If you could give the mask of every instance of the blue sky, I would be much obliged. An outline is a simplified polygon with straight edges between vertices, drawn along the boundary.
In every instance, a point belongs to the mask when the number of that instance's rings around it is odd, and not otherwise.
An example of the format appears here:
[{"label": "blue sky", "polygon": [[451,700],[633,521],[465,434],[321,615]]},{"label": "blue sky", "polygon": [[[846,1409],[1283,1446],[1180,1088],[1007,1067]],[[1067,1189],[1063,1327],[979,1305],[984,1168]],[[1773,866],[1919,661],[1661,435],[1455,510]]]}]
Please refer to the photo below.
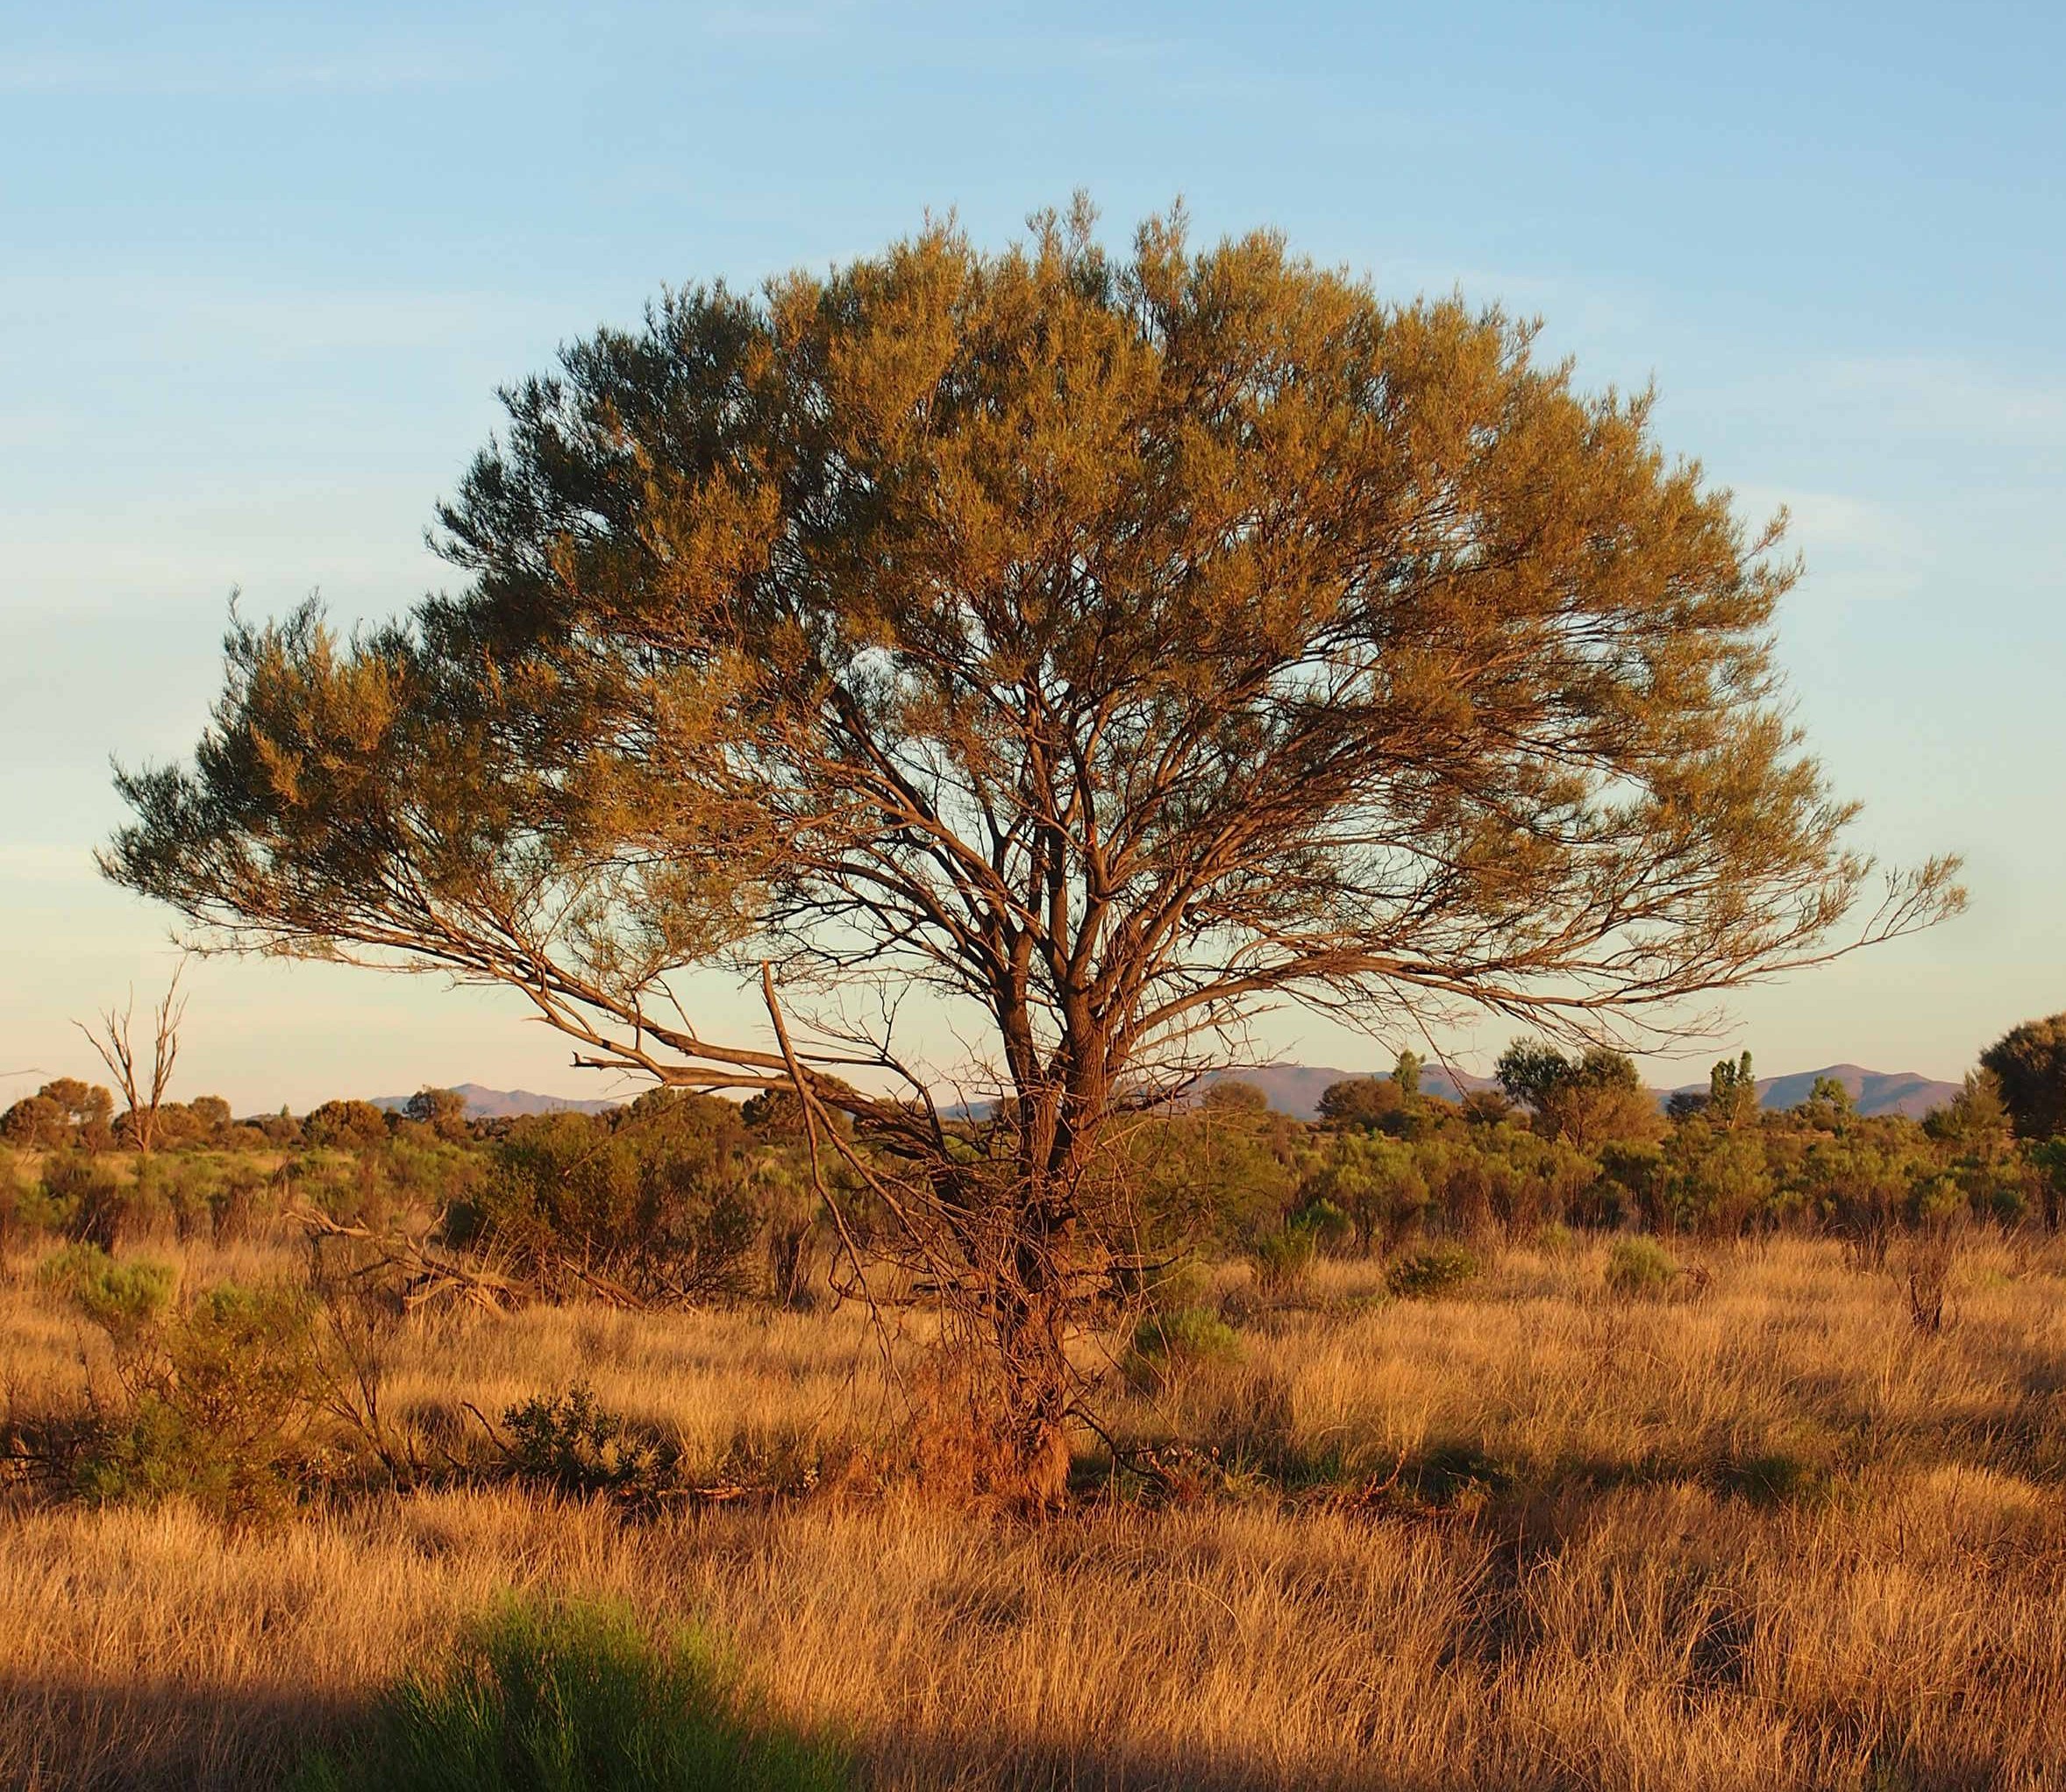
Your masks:
[{"label": "blue sky", "polygon": [[[866,252],[950,206],[987,242],[1086,188],[1115,236],[1181,194],[1201,234],[1274,224],[1314,257],[1369,272],[1387,293],[1454,288],[1536,315],[1587,384],[1659,382],[1659,437],[1735,487],[1751,513],[1789,503],[1809,572],[1781,623],[1800,715],[1841,787],[1868,803],[1860,841],[1897,861],[1948,848],[1969,855],[1973,910],[1939,932],[1735,999],[1732,1032],[1771,1071],[1849,1060],[1955,1076],[2008,1023],[2066,1006],[2066,837],[2057,787],[2066,736],[2066,277],[2062,14],[2041,6],[1053,6],[99,7],[0,4],[0,1073],[87,1070],[70,1019],[168,972],[167,918],[96,880],[88,855],[119,818],[106,765],[184,751],[206,714],[230,588],[263,615],[318,588],[340,616],[387,615],[440,580],[421,530],[495,418],[493,393],[599,323],[630,321],[661,284],[760,275]],[[179,1093],[221,1091],[243,1108],[462,1079],[581,1092],[565,1049],[493,996],[324,967],[213,963],[196,969]],[[1305,1062],[1372,1063],[1372,1047],[1280,1015],[1265,1037]],[[1505,1042],[1496,1025],[1456,1035],[1466,1054]]]}]

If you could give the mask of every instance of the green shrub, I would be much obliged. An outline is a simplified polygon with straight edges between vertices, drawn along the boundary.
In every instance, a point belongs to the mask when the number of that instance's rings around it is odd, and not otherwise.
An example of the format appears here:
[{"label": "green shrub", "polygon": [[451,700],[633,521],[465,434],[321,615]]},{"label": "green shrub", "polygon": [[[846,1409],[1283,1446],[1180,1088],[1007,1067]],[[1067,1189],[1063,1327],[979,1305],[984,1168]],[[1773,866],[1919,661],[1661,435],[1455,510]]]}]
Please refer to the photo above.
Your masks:
[{"label": "green shrub", "polygon": [[62,1224],[66,1214],[61,1205],[52,1198],[40,1183],[25,1177],[11,1155],[0,1149],[0,1251],[20,1244],[32,1234],[57,1230]]},{"label": "green shrub", "polygon": [[705,1640],[687,1631],[656,1644],[623,1607],[512,1603],[474,1629],[452,1667],[407,1679],[382,1701],[366,1732],[353,1744],[309,1759],[290,1784],[300,1792],[829,1792],[853,1782],[844,1751],[830,1741],[798,1735],[770,1722],[740,1691],[735,1678]]},{"label": "green shrub", "polygon": [[1349,1214],[1331,1200],[1322,1195],[1308,1199],[1291,1218],[1291,1228],[1309,1234],[1320,1247],[1331,1254],[1345,1248],[1355,1239],[1356,1228]]},{"label": "green shrub", "polygon": [[107,1331],[119,1350],[135,1341],[160,1321],[170,1306],[179,1282],[176,1269],[168,1264],[142,1258],[118,1262],[97,1243],[82,1242],[66,1247],[45,1260],[37,1271],[44,1287],[70,1300],[86,1319]]},{"label": "green shrub", "polygon": [[1294,1292],[1304,1282],[1314,1262],[1317,1247],[1313,1231],[1293,1225],[1263,1234],[1251,1245],[1250,1254],[1257,1286],[1267,1295],[1282,1296]]},{"label": "green shrub", "polygon": [[332,1387],[304,1299],[292,1290],[222,1284],[203,1292],[191,1305],[118,1350],[118,1371],[132,1404],[125,1421],[110,1425],[103,1444],[89,1454],[80,1481],[82,1492],[107,1500],[149,1500],[173,1496],[187,1497],[220,1518],[239,1520],[271,1512],[288,1502],[308,1429],[325,1404]]},{"label": "green shrub", "polygon": [[1139,1386],[1164,1383],[1180,1371],[1210,1362],[1238,1361],[1241,1352],[1238,1335],[1215,1310],[1204,1307],[1190,1307],[1148,1315],[1137,1326],[1123,1367],[1129,1379]]},{"label": "green shrub", "polygon": [[258,1213],[267,1179],[256,1167],[245,1161],[232,1162],[210,1198],[210,1221],[213,1237],[217,1243],[239,1242],[249,1235]]},{"label": "green shrub", "polygon": [[1645,1234],[1617,1239],[1611,1248],[1605,1271],[1605,1285],[1609,1292],[1622,1298],[1653,1297],[1670,1291],[1683,1275],[1681,1265],[1658,1241]]},{"label": "green shrub", "polygon": [[1770,1506],[1827,1497],[1834,1478],[1827,1464],[1815,1456],[1782,1448],[1731,1458],[1720,1465],[1715,1479],[1721,1490],[1760,1505]]},{"label": "green shrub", "polygon": [[653,1493],[677,1478],[679,1450],[648,1430],[600,1405],[591,1387],[582,1383],[561,1394],[537,1397],[506,1410],[502,1422],[511,1436],[508,1450],[511,1469],[523,1479],[545,1483],[566,1492],[635,1497]]},{"label": "green shrub", "polygon": [[93,1412],[92,1434],[78,1453],[75,1485],[84,1497],[108,1501],[146,1501],[182,1496],[224,1519],[244,1519],[274,1509],[286,1501],[308,1429],[334,1392],[334,1381],[317,1339],[307,1299],[294,1290],[222,1284],[206,1291],[182,1309],[175,1306],[175,1273],[168,1266],[144,1261],[117,1262],[94,1245],[75,1245],[46,1261],[39,1276],[109,1334],[125,1404]]},{"label": "green shrub", "polygon": [[112,1167],[97,1157],[80,1150],[53,1153],[45,1162],[41,1176],[45,1194],[69,1237],[112,1251],[118,1248],[134,1227],[138,1202],[135,1191],[120,1184]]},{"label": "green shrub", "polygon": [[0,1260],[13,1242],[18,1233],[25,1228],[24,1222],[27,1190],[19,1175],[11,1154],[0,1153]]},{"label": "green shrub", "polygon": [[1166,1313],[1208,1306],[1213,1296],[1213,1275],[1207,1266],[1193,1259],[1175,1265],[1141,1284],[1141,1292],[1151,1312]]},{"label": "green shrub", "polygon": [[[177,1237],[184,1242],[205,1233],[212,1234],[213,1208],[220,1184],[217,1168],[203,1153],[188,1152],[171,1158],[153,1158],[139,1170],[139,1187],[147,1187],[150,1207],[170,1215]],[[147,1181],[142,1170],[147,1167]]]},{"label": "green shrub", "polygon": [[1444,1297],[1477,1277],[1481,1269],[1473,1253],[1456,1244],[1441,1244],[1395,1262],[1386,1272],[1386,1288],[1394,1297],[1404,1299],[1432,1299]]},{"label": "green shrub", "polygon": [[488,1174],[465,1201],[455,1204],[448,1226],[452,1242],[493,1244],[551,1290],[576,1289],[586,1273],[619,1279],[650,1303],[687,1304],[737,1297],[747,1290],[751,1251],[759,1234],[761,1214],[750,1154],[752,1141],[736,1106],[719,1099],[651,1091],[627,1109],[596,1116],[566,1113],[523,1118],[495,1148]]}]

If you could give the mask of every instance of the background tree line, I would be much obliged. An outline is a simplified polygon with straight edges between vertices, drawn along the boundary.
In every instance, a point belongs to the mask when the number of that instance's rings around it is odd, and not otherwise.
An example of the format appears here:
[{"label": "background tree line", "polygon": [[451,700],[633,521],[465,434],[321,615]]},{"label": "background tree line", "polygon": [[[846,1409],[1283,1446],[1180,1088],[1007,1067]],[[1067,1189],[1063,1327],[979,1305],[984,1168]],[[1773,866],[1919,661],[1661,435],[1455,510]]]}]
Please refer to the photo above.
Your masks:
[{"label": "background tree line", "polygon": [[[1781,1112],[1760,1109],[1749,1054],[1715,1064],[1707,1093],[1658,1105],[1627,1056],[1517,1040],[1498,1062],[1498,1084],[1452,1102],[1421,1089],[1418,1058],[1404,1052],[1393,1075],[1336,1082],[1310,1123],[1275,1112],[1251,1084],[1221,1080],[1196,1099],[1137,1117],[1119,1136],[1101,1182],[1132,1217],[1143,1262],[1248,1255],[1265,1266],[1316,1253],[1393,1256],[1424,1239],[1526,1236],[1544,1227],[1608,1228],[1722,1238],[1785,1229],[1832,1234],[1875,1262],[1898,1233],[1972,1221],[2057,1228],[2066,1210],[2066,1016],[2019,1026],[1990,1048],[1956,1099],[1922,1120],[1858,1114],[1841,1084],[1820,1078],[1806,1101]],[[547,1297],[587,1287],[630,1302],[671,1304],[765,1296],[792,1305],[835,1291],[843,1276],[796,1098],[773,1092],[744,1103],[662,1089],[609,1113],[469,1120],[456,1092],[425,1089],[398,1111],[359,1100],[329,1100],[309,1113],[236,1120],[219,1097],[161,1106],[151,1155],[104,1087],[57,1079],[0,1114],[10,1156],[0,1205],[6,1231],[46,1230],[112,1247],[153,1234],[230,1236],[289,1206],[377,1232],[410,1216],[452,1249],[512,1271]],[[839,1164],[839,1204],[853,1248],[892,1239],[895,1224],[865,1177]],[[865,1171],[867,1147],[846,1141]]]}]

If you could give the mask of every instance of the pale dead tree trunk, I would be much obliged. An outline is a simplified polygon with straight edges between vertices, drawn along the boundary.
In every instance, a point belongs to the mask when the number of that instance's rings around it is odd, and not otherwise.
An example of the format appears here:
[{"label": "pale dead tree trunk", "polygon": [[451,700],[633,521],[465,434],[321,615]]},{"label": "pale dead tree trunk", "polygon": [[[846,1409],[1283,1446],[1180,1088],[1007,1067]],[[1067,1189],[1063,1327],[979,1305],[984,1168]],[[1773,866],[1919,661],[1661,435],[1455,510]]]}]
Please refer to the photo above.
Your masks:
[{"label": "pale dead tree trunk", "polygon": [[107,1067],[128,1106],[129,1129],[140,1159],[149,1157],[155,1143],[158,1116],[179,1055],[179,1032],[187,1002],[178,991],[185,964],[183,959],[175,971],[164,996],[150,1013],[152,1030],[146,1056],[138,1049],[135,1039],[135,997],[132,986],[125,1008],[118,1013],[112,1006],[102,1013],[96,1027],[74,1022]]},{"label": "pale dead tree trunk", "polygon": [[[509,423],[440,512],[440,548],[471,583],[383,630],[341,641],[312,608],[230,636],[226,688],[192,764],[122,775],[136,817],[103,859],[111,878],[177,907],[210,945],[431,970],[520,990],[590,1064],[693,1091],[794,1092],[818,1165],[862,1190],[868,1235],[828,1191],[855,1292],[887,1256],[982,1344],[998,1440],[1033,1504],[1056,1497],[1086,1385],[1071,1362],[1091,1285],[1136,1244],[1114,1134],[1234,1049],[1259,1008],[1298,1004],[1400,1044],[1475,1009],[1576,1042],[1685,1030],[1687,1001],[1931,923],[1960,903],[1950,860],[1877,879],[1786,715],[1769,626],[1795,568],[1649,434],[1649,398],[1575,391],[1570,367],[1535,364],[1530,329],[1450,301],[1397,306],[1261,234],[1193,251],[1179,220],[1150,220],[1127,257],[1105,251],[1082,208],[993,255],[945,224],[828,274],[670,295],[636,331],[603,331],[508,395]],[[716,1038],[674,978],[714,967],[760,982],[768,1028]]]}]

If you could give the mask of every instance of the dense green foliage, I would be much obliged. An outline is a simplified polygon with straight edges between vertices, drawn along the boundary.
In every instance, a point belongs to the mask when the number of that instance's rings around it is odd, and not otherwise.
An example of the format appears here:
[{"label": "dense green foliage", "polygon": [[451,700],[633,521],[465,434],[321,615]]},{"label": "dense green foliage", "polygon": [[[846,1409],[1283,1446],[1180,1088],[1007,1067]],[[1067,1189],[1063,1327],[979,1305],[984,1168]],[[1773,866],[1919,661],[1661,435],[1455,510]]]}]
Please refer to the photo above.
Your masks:
[{"label": "dense green foliage", "polygon": [[229,1519],[255,1517],[286,1503],[311,1425],[331,1398],[336,1381],[307,1295],[294,1288],[220,1284],[183,1298],[172,1268],[144,1259],[116,1261],[96,1245],[79,1243],[45,1261],[41,1277],[108,1335],[123,1402],[114,1408],[97,1405],[75,1438],[68,1472],[80,1492],[92,1498],[151,1500],[176,1495]]},{"label": "dense green foliage", "polygon": [[[1222,1082],[1193,1104],[1137,1116],[1116,1138],[1109,1178],[1143,1249],[1248,1256],[1263,1279],[1289,1287],[1314,1253],[1397,1257],[1426,1236],[1528,1235],[1548,1225],[1726,1236],[1785,1227],[1832,1233],[1875,1262],[1900,1231],[1963,1219],[2056,1226],[2066,1217],[2066,1140],[2043,1134],[2026,1085],[2020,1118],[1997,1072],[1984,1068],[1926,1120],[1858,1114],[1842,1086],[1825,1078],[1791,1111],[1760,1110],[1748,1056],[1717,1064],[1706,1094],[1659,1110],[1627,1058],[1599,1049],[1576,1057],[1522,1040],[1500,1060],[1508,1099],[1453,1103],[1380,1077],[1330,1086],[1311,1125],[1272,1111],[1252,1086]],[[73,1140],[0,1163],[0,1234],[58,1234],[109,1251],[165,1236],[233,1239],[288,1207],[379,1229],[412,1213],[436,1222],[440,1237],[550,1289],[608,1284],[645,1301],[772,1298],[808,1305],[836,1238],[813,1184],[794,1098],[769,1096],[746,1105],[659,1091],[620,1110],[466,1123],[446,1092],[424,1092],[412,1117],[343,1101],[255,1128],[179,1136],[148,1159]],[[863,1248],[877,1221],[866,1190],[837,1158],[823,1168]],[[2048,1062],[2044,1021],[2009,1035],[2027,1064]]]},{"label": "dense green foliage", "polygon": [[2018,1134],[2026,1139],[2042,1141],[2066,1133],[2066,1013],[2019,1024],[1982,1053],[1981,1066],[1994,1075]]},{"label": "dense green foliage", "polygon": [[1608,1291],[1625,1298],[1662,1295],[1671,1288],[1683,1274],[1679,1264],[1668,1250],[1653,1238],[1639,1235],[1617,1240],[1612,1248],[1605,1274],[1605,1283]]},{"label": "dense green foliage", "polygon": [[621,1282],[643,1298],[690,1300],[743,1292],[747,1256],[762,1227],[753,1171],[754,1141],[737,1103],[659,1091],[617,1112],[595,1117],[566,1112],[520,1120],[489,1147],[490,1167],[467,1212],[455,1216],[455,1234],[478,1239],[518,1262],[540,1283],[601,1276]]}]

